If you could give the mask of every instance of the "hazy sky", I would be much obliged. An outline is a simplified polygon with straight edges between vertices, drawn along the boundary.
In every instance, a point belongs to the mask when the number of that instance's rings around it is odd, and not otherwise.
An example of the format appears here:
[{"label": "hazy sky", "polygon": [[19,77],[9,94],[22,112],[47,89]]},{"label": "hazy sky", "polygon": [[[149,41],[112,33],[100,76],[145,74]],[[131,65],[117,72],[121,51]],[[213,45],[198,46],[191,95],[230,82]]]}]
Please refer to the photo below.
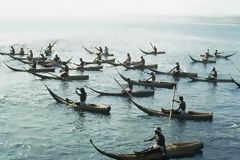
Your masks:
[{"label": "hazy sky", "polygon": [[64,18],[71,19],[90,16],[117,15],[147,15],[151,14],[158,15],[190,15],[215,16],[236,15],[240,15],[240,0],[0,0],[0,18],[44,18],[42,19],[51,18],[56,18],[60,19]]}]

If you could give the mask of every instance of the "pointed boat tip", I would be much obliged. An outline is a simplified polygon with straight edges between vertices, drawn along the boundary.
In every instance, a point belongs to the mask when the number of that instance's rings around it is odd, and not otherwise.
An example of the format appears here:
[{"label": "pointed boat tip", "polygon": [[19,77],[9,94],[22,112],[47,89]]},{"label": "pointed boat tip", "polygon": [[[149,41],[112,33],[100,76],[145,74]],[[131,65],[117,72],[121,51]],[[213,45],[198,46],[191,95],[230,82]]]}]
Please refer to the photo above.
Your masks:
[{"label": "pointed boat tip", "polygon": [[93,143],[93,142],[90,138],[89,140],[92,145]]}]

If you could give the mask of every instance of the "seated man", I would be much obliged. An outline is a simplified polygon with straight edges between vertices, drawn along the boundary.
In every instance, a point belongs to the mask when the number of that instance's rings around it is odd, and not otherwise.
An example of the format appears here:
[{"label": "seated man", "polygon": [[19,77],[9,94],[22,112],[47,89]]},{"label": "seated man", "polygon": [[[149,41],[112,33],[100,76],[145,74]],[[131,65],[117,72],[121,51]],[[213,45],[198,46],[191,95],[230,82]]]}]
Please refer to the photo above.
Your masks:
[{"label": "seated man", "polygon": [[175,74],[180,73],[181,69],[180,68],[179,62],[176,62],[176,66],[170,70],[168,74]]},{"label": "seated man", "polygon": [[186,114],[186,110],[185,112],[186,108],[186,103],[184,101],[182,96],[180,96],[179,99],[179,101],[175,100],[172,101],[179,103],[179,108],[175,110],[173,110],[173,113],[176,114]]},{"label": "seated man", "polygon": [[154,72],[152,72],[150,73],[151,77],[150,78],[145,81],[150,81],[154,82],[156,77]]},{"label": "seated man", "polygon": [[131,82],[130,84],[130,78],[127,79],[128,85],[124,90],[121,91],[123,92],[127,92],[131,94],[132,90],[133,90],[133,86]]},{"label": "seated man", "polygon": [[206,78],[212,80],[216,80],[217,78],[217,72],[215,68],[214,66],[208,77]]},{"label": "seated man", "polygon": [[69,68],[65,63],[65,68],[64,66],[63,70],[60,71],[63,72],[60,76],[61,77],[65,77],[69,76]]},{"label": "seated man", "polygon": [[144,60],[143,56],[141,56],[141,61],[139,63],[140,66],[144,66],[145,64],[145,58]]},{"label": "seated man", "polygon": [[24,53],[24,50],[22,46],[20,49],[19,55],[24,55],[25,51]]},{"label": "seated man", "polygon": [[108,47],[106,45],[104,49],[104,54],[108,55],[109,54],[108,50],[109,51]]},{"label": "seated man", "polygon": [[103,52],[103,48],[102,50],[101,45],[99,48],[95,47],[99,52],[98,54],[102,54]]},{"label": "seated man", "polygon": [[[80,96],[80,102],[76,103],[81,106],[81,105],[85,105],[87,103],[85,102],[87,97],[87,93],[86,93],[84,88],[78,89],[80,88],[76,88],[75,93]],[[79,89],[81,93],[78,92]]]},{"label": "seated man", "polygon": [[144,140],[144,142],[155,140],[156,140],[156,144],[155,144],[151,147],[145,150],[139,152],[133,151],[137,154],[145,154],[155,152],[161,152],[164,158],[166,157],[166,152],[165,139],[164,135],[163,135],[160,127],[156,127],[158,128],[155,128],[155,135],[151,138],[147,140]]},{"label": "seated man", "polygon": [[59,62],[61,62],[60,56],[59,58],[57,54],[56,54],[53,60],[58,63]]},{"label": "seated man", "polygon": [[127,53],[127,58],[124,62],[124,64],[129,65],[131,64],[131,58],[129,53]]},{"label": "seated man", "polygon": [[15,50],[13,46],[11,46],[10,54],[14,55],[15,54]]}]

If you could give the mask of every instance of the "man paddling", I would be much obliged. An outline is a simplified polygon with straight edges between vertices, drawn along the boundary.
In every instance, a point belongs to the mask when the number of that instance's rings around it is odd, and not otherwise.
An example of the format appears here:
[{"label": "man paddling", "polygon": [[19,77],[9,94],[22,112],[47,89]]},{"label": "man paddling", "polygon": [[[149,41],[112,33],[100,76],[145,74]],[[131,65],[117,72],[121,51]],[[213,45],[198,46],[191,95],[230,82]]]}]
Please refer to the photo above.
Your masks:
[{"label": "man paddling", "polygon": [[163,135],[160,127],[156,127],[154,131],[155,131],[155,135],[151,138],[147,140],[144,140],[144,142],[153,141],[151,140],[156,140],[156,144],[155,144],[151,147],[143,151],[139,152],[133,151],[137,154],[151,153],[154,152],[159,151],[163,153],[164,158],[166,158],[166,152],[165,139],[164,135]]},{"label": "man paddling", "polygon": [[145,58],[144,60],[143,56],[141,56],[141,61],[139,63],[140,66],[144,66],[145,64]]},{"label": "man paddling", "polygon": [[33,60],[33,63],[31,67],[33,68],[31,69],[36,69],[37,64],[35,60]]},{"label": "man paddling", "polygon": [[180,96],[179,98],[179,102],[178,100],[172,100],[175,102],[179,103],[179,108],[175,110],[173,110],[173,113],[176,114],[186,114],[186,110],[185,112],[186,108],[186,104],[182,96]]},{"label": "man paddling", "polygon": [[109,51],[108,47],[106,45],[104,49],[104,54],[108,55],[109,54],[108,50]]},{"label": "man paddling", "polygon": [[30,52],[30,53],[28,57],[27,56],[28,60],[32,60],[33,58],[33,53],[31,49]]},{"label": "man paddling", "polygon": [[22,46],[20,49],[19,55],[24,55],[24,50]]},{"label": "man paddling", "polygon": [[11,46],[10,54],[14,55],[15,54],[15,50],[13,46]]},{"label": "man paddling", "polygon": [[208,79],[212,80],[216,80],[217,78],[217,72],[214,66],[212,69],[212,70],[207,78]]},{"label": "man paddling", "polygon": [[84,62],[82,58],[80,58],[80,63],[79,67],[84,67]]},{"label": "man paddling", "polygon": [[99,52],[100,55],[103,51],[103,48],[102,50],[101,45],[99,48],[95,47]]},{"label": "man paddling", "polygon": [[156,77],[154,72],[152,72],[150,73],[151,77],[145,81],[147,81],[147,82],[151,81],[154,82]]},{"label": "man paddling", "polygon": [[[84,88],[79,88],[81,89],[77,88],[76,87],[75,93],[80,96],[80,102],[76,103],[79,104],[81,107],[81,105],[85,105],[86,103],[87,93],[86,93]],[[80,90],[80,93],[77,91]]]},{"label": "man paddling", "polygon": [[57,54],[56,54],[53,60],[58,63],[59,62],[61,62],[60,56],[59,58]]},{"label": "man paddling", "polygon": [[100,53],[97,53],[97,57],[95,58],[95,62],[96,62],[100,63],[102,59],[102,58]]},{"label": "man paddling", "polygon": [[64,69],[59,72],[64,72],[59,76],[61,77],[65,77],[69,76],[69,68],[65,63],[65,67],[63,68]]},{"label": "man paddling", "polygon": [[176,66],[170,70],[168,74],[175,74],[180,73],[180,69],[181,71],[180,67],[179,62],[176,62]]},{"label": "man paddling", "polygon": [[218,50],[215,50],[215,54],[214,52],[215,57],[216,57],[221,54],[223,53],[219,53]]},{"label": "man paddling", "polygon": [[209,53],[209,49],[207,49],[207,53],[206,51],[205,55],[203,59],[204,61],[208,61],[208,60],[211,55]]},{"label": "man paddling", "polygon": [[124,64],[129,65],[131,64],[131,58],[129,53],[127,53],[127,58],[124,62]]},{"label": "man paddling", "polygon": [[124,90],[123,88],[122,92],[127,92],[131,94],[132,90],[133,90],[133,86],[131,82],[130,84],[130,78],[127,78],[128,85]]}]

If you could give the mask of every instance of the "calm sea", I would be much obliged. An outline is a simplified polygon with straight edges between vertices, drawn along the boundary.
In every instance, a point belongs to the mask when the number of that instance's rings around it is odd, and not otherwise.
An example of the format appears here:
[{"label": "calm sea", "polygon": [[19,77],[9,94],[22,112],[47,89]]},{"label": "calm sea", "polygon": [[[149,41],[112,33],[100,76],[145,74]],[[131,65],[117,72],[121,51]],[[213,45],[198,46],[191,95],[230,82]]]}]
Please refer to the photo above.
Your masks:
[{"label": "calm sea", "polygon": [[[76,99],[80,99],[74,92],[75,88],[86,85],[101,91],[118,92],[122,90],[114,80],[116,77],[122,84],[126,83],[118,75],[115,68],[105,64],[102,72],[83,72],[71,71],[70,74],[88,74],[90,77],[88,81],[77,81],[65,82],[53,80],[42,80],[28,73],[17,73],[8,69],[2,62],[6,61],[10,65],[18,68],[27,67],[19,62],[13,61],[8,56],[1,56],[0,73],[0,159],[4,160],[9,159],[45,159],[70,160],[109,159],[95,151],[89,142],[90,138],[99,147],[109,152],[129,153],[135,150],[139,150],[150,147],[154,142],[142,142],[153,135],[155,127],[161,127],[167,143],[187,141],[196,139],[204,142],[203,152],[189,159],[198,160],[223,160],[227,159],[238,160],[240,156],[240,118],[239,114],[240,106],[239,101],[240,89],[231,83],[222,83],[214,84],[202,82],[192,82],[188,79],[176,79],[163,75],[157,75],[157,80],[175,82],[177,83],[176,100],[180,95],[184,97],[188,110],[214,113],[213,122],[178,121],[174,120],[170,121],[166,118],[149,116],[139,110],[129,102],[128,98],[112,97],[100,97],[90,90],[86,89],[88,94],[87,103],[99,103],[111,105],[112,109],[110,116],[88,113],[79,113],[64,105],[57,104],[49,94],[44,85],[48,85],[52,90],[61,96]],[[4,20],[0,27],[0,51],[9,51],[10,45],[14,45],[17,51],[22,46],[27,50],[32,49],[36,57],[49,42],[58,41],[54,48],[55,52],[63,59],[73,58],[72,62],[78,62],[80,57],[87,61],[92,61],[96,57],[88,54],[82,49],[82,45],[93,50],[95,46],[108,46],[111,53],[115,54],[116,58],[122,62],[126,58],[126,54],[130,53],[134,61],[140,60],[140,56],[144,56],[147,64],[158,63],[158,70],[169,71],[178,61],[184,71],[195,72],[202,76],[207,76],[213,66],[217,69],[219,76],[228,77],[230,73],[234,78],[240,82],[239,66],[240,52],[227,60],[218,59],[216,64],[193,64],[188,56],[189,54],[196,57],[206,52],[208,48],[212,54],[216,48],[226,54],[230,54],[240,49],[240,27],[237,18],[226,22],[227,18],[219,19],[196,18],[136,17],[124,17],[119,19],[56,21],[36,21]],[[153,97],[135,99],[135,101],[147,107],[158,109],[162,107],[171,108],[172,89],[156,89]],[[118,66],[119,71],[124,75],[133,79],[146,79],[149,75],[141,71],[127,70]],[[166,55],[147,56],[139,51],[139,47],[145,50],[151,50],[150,41],[160,49],[166,51]],[[148,89],[143,87],[133,87],[137,90]],[[173,107],[178,108],[177,103]]]}]

